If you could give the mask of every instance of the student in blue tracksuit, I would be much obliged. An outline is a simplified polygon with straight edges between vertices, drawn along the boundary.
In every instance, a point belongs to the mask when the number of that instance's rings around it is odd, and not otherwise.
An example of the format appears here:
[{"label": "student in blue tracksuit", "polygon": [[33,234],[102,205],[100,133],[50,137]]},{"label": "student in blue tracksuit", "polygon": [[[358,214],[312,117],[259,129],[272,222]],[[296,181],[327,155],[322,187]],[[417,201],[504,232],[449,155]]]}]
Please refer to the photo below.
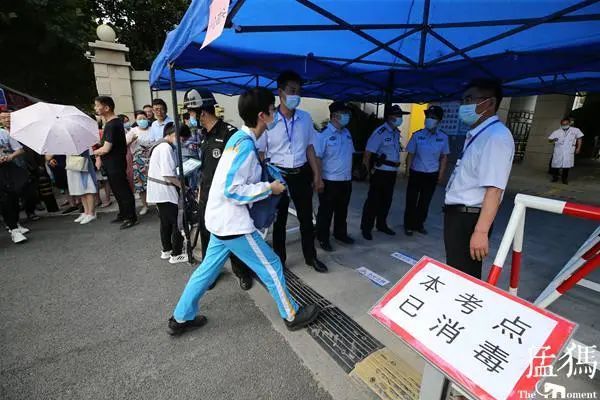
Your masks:
[{"label": "student in blue tracksuit", "polygon": [[279,180],[271,183],[261,181],[262,168],[257,155],[256,142],[266,129],[276,124],[276,111],[274,107],[274,96],[268,89],[257,87],[246,92],[239,97],[238,112],[246,125],[229,139],[216,169],[207,202],[205,218],[206,228],[211,234],[206,254],[202,262],[190,278],[168,323],[168,333],[172,335],[180,334],[189,329],[200,327],[206,323],[206,317],[197,314],[199,300],[219,274],[225,262],[232,253],[254,271],[263,282],[276,302],[281,316],[289,330],[296,330],[306,326],[317,318],[319,311],[316,305],[309,305],[299,308],[287,290],[282,264],[279,258],[267,244],[256,229],[248,209],[254,203],[264,199],[271,195],[278,195],[285,191],[285,187]]}]

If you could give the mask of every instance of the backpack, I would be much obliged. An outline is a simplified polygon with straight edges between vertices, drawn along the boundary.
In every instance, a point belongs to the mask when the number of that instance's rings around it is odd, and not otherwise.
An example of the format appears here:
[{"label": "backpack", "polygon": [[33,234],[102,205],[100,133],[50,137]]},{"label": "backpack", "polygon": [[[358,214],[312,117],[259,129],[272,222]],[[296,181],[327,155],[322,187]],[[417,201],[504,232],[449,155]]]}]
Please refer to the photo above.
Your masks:
[{"label": "backpack", "polygon": [[[250,216],[254,223],[255,227],[259,230],[265,229],[271,226],[275,220],[278,210],[278,206],[282,196],[281,194],[277,195],[272,194],[272,195],[262,200],[253,203],[247,206]],[[275,167],[262,161],[259,156],[258,151],[254,145],[254,147],[256,156],[262,168],[261,177],[261,182],[272,182],[278,179],[282,184],[286,184],[279,170]],[[245,140],[252,140],[251,138],[245,137],[236,142],[236,146]]]}]

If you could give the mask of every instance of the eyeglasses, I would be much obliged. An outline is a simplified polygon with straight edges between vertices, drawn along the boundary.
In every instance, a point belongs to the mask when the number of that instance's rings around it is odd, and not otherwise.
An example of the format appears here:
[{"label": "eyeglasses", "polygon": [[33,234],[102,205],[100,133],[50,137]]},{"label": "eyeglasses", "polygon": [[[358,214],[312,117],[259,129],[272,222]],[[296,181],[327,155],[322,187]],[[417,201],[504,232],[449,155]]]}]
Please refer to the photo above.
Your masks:
[{"label": "eyeglasses", "polygon": [[484,99],[484,100],[487,99],[492,98],[488,96],[474,97],[469,95],[462,98],[462,104],[471,104],[477,102],[477,100]]}]

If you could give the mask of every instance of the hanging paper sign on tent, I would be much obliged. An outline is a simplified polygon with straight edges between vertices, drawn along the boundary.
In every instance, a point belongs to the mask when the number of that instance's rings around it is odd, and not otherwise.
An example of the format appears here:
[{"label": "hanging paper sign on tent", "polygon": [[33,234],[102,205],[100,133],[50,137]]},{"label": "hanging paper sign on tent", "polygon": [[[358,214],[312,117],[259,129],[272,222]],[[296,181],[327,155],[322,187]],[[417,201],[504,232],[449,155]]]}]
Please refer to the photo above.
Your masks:
[{"label": "hanging paper sign on tent", "polygon": [[221,35],[223,31],[227,17],[229,8],[230,0],[213,0],[210,6],[210,11],[209,20],[207,28],[206,35],[201,48],[202,49],[207,46]]}]

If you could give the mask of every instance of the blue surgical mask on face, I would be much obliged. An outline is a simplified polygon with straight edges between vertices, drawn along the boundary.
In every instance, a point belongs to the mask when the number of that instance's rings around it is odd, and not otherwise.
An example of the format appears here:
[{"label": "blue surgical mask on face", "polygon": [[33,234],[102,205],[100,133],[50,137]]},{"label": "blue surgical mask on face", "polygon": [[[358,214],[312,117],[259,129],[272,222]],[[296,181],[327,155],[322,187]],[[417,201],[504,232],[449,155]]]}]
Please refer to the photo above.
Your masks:
[{"label": "blue surgical mask on face", "polygon": [[402,116],[398,116],[400,117],[396,117],[393,121],[393,125],[396,127],[400,127],[401,126],[403,121],[403,117]]},{"label": "blue surgical mask on face", "polygon": [[561,125],[561,128],[565,131],[567,131],[570,127],[570,125]]},{"label": "blue surgical mask on face", "polygon": [[276,125],[279,119],[279,113],[275,111],[272,111],[274,117],[272,122],[267,123],[267,130],[272,130]]},{"label": "blue surgical mask on face", "polygon": [[459,118],[466,124],[470,126],[474,124],[481,118],[482,114],[478,114],[476,111],[476,107],[484,102],[490,99],[486,99],[481,102],[476,104],[464,104],[459,107]]},{"label": "blue surgical mask on face", "polygon": [[189,122],[191,127],[195,127],[194,128],[198,126],[198,122],[196,118],[194,117],[190,117]]},{"label": "blue surgical mask on face", "polygon": [[350,120],[350,115],[346,113],[339,115],[339,121],[338,119],[339,124],[343,127],[347,126]]},{"label": "blue surgical mask on face", "polygon": [[140,119],[142,120],[137,120],[137,125],[142,129],[147,129],[149,125],[149,121],[146,119]]},{"label": "blue surgical mask on face", "polygon": [[301,97],[298,95],[287,95],[286,93],[285,106],[290,110],[295,110],[299,105],[301,101]]},{"label": "blue surgical mask on face", "polygon": [[437,126],[439,122],[437,119],[431,118],[426,118],[425,121],[425,128],[428,130],[434,130]]}]

